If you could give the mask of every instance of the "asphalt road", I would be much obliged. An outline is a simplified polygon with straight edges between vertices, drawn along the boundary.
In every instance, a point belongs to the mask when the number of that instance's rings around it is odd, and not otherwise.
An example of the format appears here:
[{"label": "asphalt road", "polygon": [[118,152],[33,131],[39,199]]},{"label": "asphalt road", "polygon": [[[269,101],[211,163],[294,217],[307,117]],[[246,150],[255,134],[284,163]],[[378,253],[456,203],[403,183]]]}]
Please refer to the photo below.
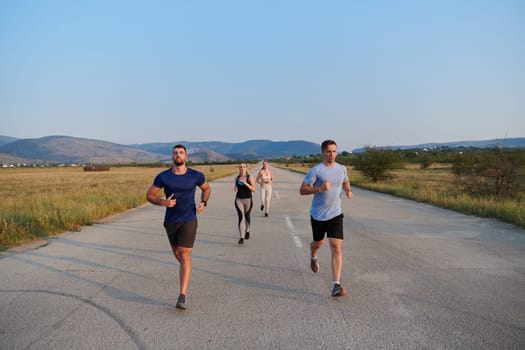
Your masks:
[{"label": "asphalt road", "polygon": [[525,349],[525,230],[496,221],[467,216],[430,206],[354,188],[354,199],[343,199],[345,232],[344,259],[342,282],[349,292],[346,297],[330,298],[331,279],[328,244],[319,252],[320,272],[316,275],[309,270],[308,248],[311,237],[308,212],[311,197],[298,195],[303,175],[273,168],[276,179],[269,218],[263,217],[257,195],[252,215],[252,237],[242,246],[237,244],[236,216],[233,205],[233,176],[211,183],[212,195],[205,213],[200,216],[198,235],[193,254],[193,273],[187,298],[188,310],[182,311],[174,308],[178,292],[178,265],[170,250],[162,225],[163,208],[147,205],[113,217],[75,233],[68,233],[49,240],[48,246],[9,252],[0,260],[0,349]]}]

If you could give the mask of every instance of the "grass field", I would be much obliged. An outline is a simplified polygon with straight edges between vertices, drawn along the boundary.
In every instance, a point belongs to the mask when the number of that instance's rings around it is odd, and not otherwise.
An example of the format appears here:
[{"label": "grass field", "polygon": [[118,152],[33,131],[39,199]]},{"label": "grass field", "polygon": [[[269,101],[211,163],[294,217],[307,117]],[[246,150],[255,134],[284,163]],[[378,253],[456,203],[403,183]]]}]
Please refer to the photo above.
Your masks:
[{"label": "grass field", "polygon": [[[82,168],[59,167],[55,168],[30,168],[0,169],[0,246],[0,251],[32,240],[67,231],[79,230],[81,226],[90,225],[105,217],[139,206],[146,203],[145,195],[152,182],[155,175],[166,168],[129,167],[111,167],[110,171],[100,171],[84,172]],[[193,167],[204,173],[208,181],[238,173],[238,164],[230,165],[210,165]]]},{"label": "grass field", "polygon": [[[426,169],[420,169],[419,165],[408,165],[404,168],[392,172],[392,178],[386,181],[381,181],[374,183],[366,179],[358,172],[347,166],[350,181],[353,185],[367,189],[434,205],[466,214],[489,218],[493,218],[525,228],[525,202],[518,200],[495,198],[484,198],[474,197],[462,192],[450,170],[450,165],[436,164]],[[311,168],[312,164],[286,164],[277,166],[302,173],[306,173]]]},{"label": "grass field", "polygon": [[[80,168],[34,168],[0,169],[0,251],[29,241],[63,232],[79,230],[81,226],[93,224],[103,218],[141,205],[146,203],[145,195],[156,174],[167,168],[127,167],[112,167],[110,171],[92,172],[85,172]],[[468,214],[497,219],[525,227],[525,206],[523,202],[490,198],[473,198],[461,192],[458,188],[448,166],[436,165],[423,170],[416,166],[408,166],[393,173],[393,178],[387,181],[373,183],[363,178],[360,174],[349,167],[349,177],[353,185],[426,203]],[[194,166],[205,174],[208,181],[238,173],[238,164],[216,165]],[[291,164],[285,165],[273,164],[289,170],[305,173],[312,165]]]}]

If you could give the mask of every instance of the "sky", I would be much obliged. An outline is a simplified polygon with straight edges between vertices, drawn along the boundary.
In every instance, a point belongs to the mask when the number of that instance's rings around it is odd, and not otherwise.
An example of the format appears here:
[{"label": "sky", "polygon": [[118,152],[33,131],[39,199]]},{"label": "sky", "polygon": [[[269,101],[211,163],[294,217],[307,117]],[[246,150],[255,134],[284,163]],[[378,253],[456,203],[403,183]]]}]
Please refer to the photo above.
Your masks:
[{"label": "sky", "polygon": [[23,138],[63,135],[108,141],[123,144],[186,141],[210,141],[239,142],[256,139],[279,141],[302,140],[320,143],[326,139],[336,140],[340,151],[366,146],[387,146],[518,137],[525,137],[525,0],[428,0],[312,1],[260,0],[114,1],[110,0],[70,1],[0,0],[0,135]]}]

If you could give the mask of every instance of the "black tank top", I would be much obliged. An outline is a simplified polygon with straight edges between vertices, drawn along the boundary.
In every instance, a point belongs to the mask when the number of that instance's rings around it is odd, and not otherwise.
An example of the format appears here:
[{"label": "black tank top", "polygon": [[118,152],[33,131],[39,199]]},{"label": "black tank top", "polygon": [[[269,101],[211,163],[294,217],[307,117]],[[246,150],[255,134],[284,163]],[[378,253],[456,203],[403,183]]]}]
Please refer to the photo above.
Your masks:
[{"label": "black tank top", "polygon": [[[240,199],[248,198],[252,198],[252,193],[250,189],[245,185],[243,183],[242,186],[239,182],[240,174],[236,179],[237,189],[236,198],[242,198]],[[247,176],[247,180],[246,180],[249,184],[250,177],[249,173]]]}]

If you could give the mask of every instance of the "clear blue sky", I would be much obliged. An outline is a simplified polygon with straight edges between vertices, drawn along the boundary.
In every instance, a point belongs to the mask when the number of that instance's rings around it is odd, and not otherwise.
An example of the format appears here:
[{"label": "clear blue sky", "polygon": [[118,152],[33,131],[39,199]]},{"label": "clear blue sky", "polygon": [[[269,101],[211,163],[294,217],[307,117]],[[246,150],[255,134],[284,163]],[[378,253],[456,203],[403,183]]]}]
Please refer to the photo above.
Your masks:
[{"label": "clear blue sky", "polygon": [[248,0],[228,1],[59,1],[1,0],[0,5],[0,135],[22,138],[62,135],[104,140],[123,144],[182,141],[214,141],[237,142],[253,139],[322,141],[328,137],[336,140],[341,151],[363,146],[408,145],[430,142],[443,142],[525,136],[525,0],[321,1]]}]

